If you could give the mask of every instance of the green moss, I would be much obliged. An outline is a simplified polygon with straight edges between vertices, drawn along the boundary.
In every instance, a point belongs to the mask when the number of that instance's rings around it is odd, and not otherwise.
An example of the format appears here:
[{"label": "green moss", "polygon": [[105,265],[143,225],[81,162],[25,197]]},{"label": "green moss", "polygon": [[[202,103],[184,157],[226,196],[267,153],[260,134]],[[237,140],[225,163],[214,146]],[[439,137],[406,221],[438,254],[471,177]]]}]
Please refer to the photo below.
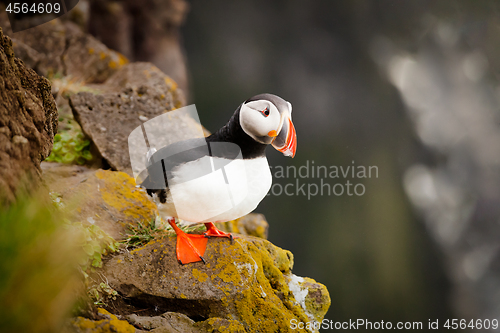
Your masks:
[{"label": "green moss", "polygon": [[92,160],[93,157],[90,151],[90,147],[91,141],[85,137],[80,127],[71,116],[66,115],[66,116],[61,115],[59,118],[59,128],[58,132],[54,137],[54,142],[51,154],[47,157],[46,161],[63,163],[68,164],[77,164],[82,165]]},{"label": "green moss", "polygon": [[51,85],[58,94],[58,128],[57,133],[54,138],[54,144],[53,149],[46,161],[80,165],[87,164],[92,161],[93,156],[90,150],[91,146],[91,142],[84,134],[79,124],[75,121],[67,100],[71,95],[82,91],[92,92],[96,95],[100,91],[85,86],[83,82],[69,76],[64,76],[62,73],[58,72],[48,76],[50,80],[45,79],[50,91]]}]

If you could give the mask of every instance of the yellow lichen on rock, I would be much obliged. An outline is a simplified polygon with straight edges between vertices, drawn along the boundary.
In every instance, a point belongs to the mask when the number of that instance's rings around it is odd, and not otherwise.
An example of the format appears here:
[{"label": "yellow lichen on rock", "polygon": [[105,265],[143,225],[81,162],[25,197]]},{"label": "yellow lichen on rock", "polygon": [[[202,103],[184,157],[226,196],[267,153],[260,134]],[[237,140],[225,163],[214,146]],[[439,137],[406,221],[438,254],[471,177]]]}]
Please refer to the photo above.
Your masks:
[{"label": "yellow lichen on rock", "polygon": [[125,320],[120,320],[114,315],[110,313],[104,309],[100,308],[98,312],[104,319],[98,321],[94,321],[86,318],[80,317],[73,319],[70,323],[72,327],[76,332],[89,333],[135,333],[136,329]]},{"label": "yellow lichen on rock", "polygon": [[[95,175],[99,179],[103,180],[104,188],[100,189],[102,198],[107,205],[115,208],[127,216],[136,219],[147,220],[149,221],[155,217],[154,212],[156,208],[155,204],[147,197],[143,191],[135,187],[135,181],[127,174],[123,172],[116,172],[104,170],[98,170]],[[146,212],[147,216],[143,216]]]},{"label": "yellow lichen on rock", "polygon": [[228,232],[258,237],[260,238],[267,239],[269,226],[263,214],[252,213],[237,219],[227,222],[217,223],[217,227],[221,230]]},{"label": "yellow lichen on rock", "polygon": [[243,297],[236,298],[233,301],[241,322],[253,331],[272,332],[284,331],[288,330],[290,323],[293,318],[305,322],[309,320],[303,309],[295,302],[286,282],[284,274],[290,273],[293,264],[288,255],[289,251],[286,251],[260,239],[250,238],[252,241],[243,243],[242,249],[246,252],[250,254],[257,267],[256,272],[256,276],[257,283],[252,284],[242,291]]},{"label": "yellow lichen on rock", "polygon": [[307,310],[313,317],[315,321],[320,322],[324,317],[328,310],[331,300],[328,292],[325,286],[318,283],[313,279],[305,277],[302,286],[308,290],[308,294],[305,298],[305,306]]},{"label": "yellow lichen on rock", "polygon": [[194,268],[192,272],[193,276],[200,282],[204,282],[208,279],[208,275],[205,273],[199,271],[198,269]]},{"label": "yellow lichen on rock", "polygon": [[[243,235],[232,243],[226,239],[210,239],[205,254],[206,264],[199,262],[180,266],[175,255],[176,241],[175,237],[159,237],[138,250],[119,254],[115,260],[109,260],[104,266],[103,274],[112,286],[130,301],[137,297],[141,299],[148,297],[163,302],[168,299],[169,311],[180,309],[187,315],[206,319],[196,324],[210,326],[210,321],[224,323],[221,327],[226,327],[228,332],[286,332],[290,330],[291,321],[309,322],[313,320],[321,321],[330,304],[328,292],[324,286],[310,279],[303,279],[292,275],[293,257],[290,252],[275,246],[264,239]],[[134,263],[129,262],[134,256]],[[116,260],[123,260],[120,265]],[[222,328],[217,329],[222,332]]]},{"label": "yellow lichen on rock", "polygon": [[200,322],[195,324],[194,326],[199,328],[206,332],[234,333],[245,333],[247,332],[242,324],[236,320],[230,320],[219,318],[211,318],[207,320],[202,322]]},{"label": "yellow lichen on rock", "polygon": [[114,59],[109,61],[108,66],[112,69],[119,69],[129,62],[127,58],[121,54],[119,53],[117,53],[115,58]]},{"label": "yellow lichen on rock", "polygon": [[157,213],[157,208],[145,191],[136,187],[134,179],[125,173],[107,170],[94,170],[80,166],[69,166],[56,163],[45,163],[51,166],[45,168],[44,179],[51,192],[57,193],[61,204],[69,208],[72,222],[80,222],[86,225],[96,225],[116,240],[124,239],[130,226],[137,226],[140,221],[145,227],[155,220]]},{"label": "yellow lichen on rock", "polygon": [[165,77],[165,79],[164,80],[166,85],[173,91],[177,90],[178,86],[176,82],[172,79],[169,77]]}]

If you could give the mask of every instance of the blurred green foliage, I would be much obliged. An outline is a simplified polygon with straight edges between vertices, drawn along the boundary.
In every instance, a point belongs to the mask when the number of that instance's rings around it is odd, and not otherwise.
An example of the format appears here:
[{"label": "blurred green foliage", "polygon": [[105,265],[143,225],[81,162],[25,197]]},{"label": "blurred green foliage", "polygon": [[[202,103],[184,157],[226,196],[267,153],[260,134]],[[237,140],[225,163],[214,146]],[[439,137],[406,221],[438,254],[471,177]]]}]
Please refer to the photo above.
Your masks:
[{"label": "blurred green foliage", "polygon": [[30,197],[20,197],[17,202],[0,213],[0,332],[58,332],[66,315],[72,310],[79,287],[83,286],[81,275],[78,271],[78,262],[82,260],[83,254],[82,248],[78,246],[79,233],[75,229],[67,228],[63,221],[62,215],[46,196],[37,193]]},{"label": "blurred green foliage", "polygon": [[82,236],[81,239],[80,244],[85,254],[80,262],[80,266],[85,276],[88,277],[87,273],[95,272],[95,268],[102,268],[102,256],[118,251],[119,243],[106,233],[99,227],[95,225],[86,226],[81,223],[74,223],[70,226],[75,229]]}]

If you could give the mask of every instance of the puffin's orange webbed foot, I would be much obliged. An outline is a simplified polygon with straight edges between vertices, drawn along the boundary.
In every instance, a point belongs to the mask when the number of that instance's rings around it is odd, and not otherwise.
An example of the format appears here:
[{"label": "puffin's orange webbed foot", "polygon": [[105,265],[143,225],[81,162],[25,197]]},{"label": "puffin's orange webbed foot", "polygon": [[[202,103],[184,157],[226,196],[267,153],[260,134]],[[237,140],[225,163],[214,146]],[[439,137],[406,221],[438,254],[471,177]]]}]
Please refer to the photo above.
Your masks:
[{"label": "puffin's orange webbed foot", "polygon": [[206,247],[208,239],[203,235],[192,234],[188,234],[181,230],[175,223],[175,219],[169,219],[168,221],[176,233],[177,237],[176,250],[177,258],[180,264],[184,264],[196,262],[201,261],[204,263],[206,263],[203,257]]},{"label": "puffin's orange webbed foot", "polygon": [[220,237],[229,238],[232,244],[234,238],[239,238],[234,236],[230,233],[227,233],[219,230],[213,223],[209,222],[210,223],[205,223],[207,230],[203,235],[208,238],[215,237]]}]

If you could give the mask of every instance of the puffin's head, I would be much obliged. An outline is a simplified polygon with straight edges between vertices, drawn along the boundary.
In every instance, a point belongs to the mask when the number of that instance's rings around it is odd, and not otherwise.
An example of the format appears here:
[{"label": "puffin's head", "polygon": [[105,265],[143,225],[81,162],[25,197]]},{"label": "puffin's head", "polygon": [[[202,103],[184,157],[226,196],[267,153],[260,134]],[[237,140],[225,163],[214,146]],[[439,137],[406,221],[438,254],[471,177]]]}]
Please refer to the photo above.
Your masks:
[{"label": "puffin's head", "polygon": [[286,156],[294,157],[296,150],[297,141],[295,129],[291,119],[292,105],[288,102],[278,96],[266,93],[257,95],[247,100],[241,105],[239,119],[242,128],[244,132],[258,142],[264,144],[270,144],[276,149],[281,152]]}]

